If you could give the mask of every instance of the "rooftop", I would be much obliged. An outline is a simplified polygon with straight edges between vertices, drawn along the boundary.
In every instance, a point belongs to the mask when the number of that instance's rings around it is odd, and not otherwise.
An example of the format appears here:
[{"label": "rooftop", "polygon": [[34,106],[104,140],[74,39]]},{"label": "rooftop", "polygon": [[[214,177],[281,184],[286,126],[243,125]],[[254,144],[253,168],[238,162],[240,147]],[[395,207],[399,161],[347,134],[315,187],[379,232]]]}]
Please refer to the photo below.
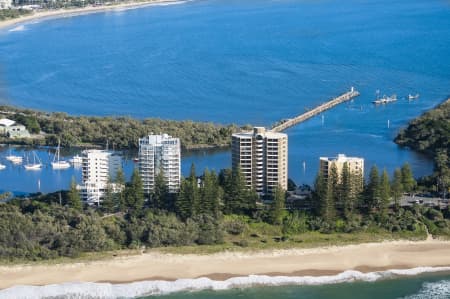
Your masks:
[{"label": "rooftop", "polygon": [[320,157],[320,160],[331,161],[345,162],[346,161],[356,161],[363,160],[363,158],[357,157],[348,157],[344,154],[338,154],[337,157]]},{"label": "rooftop", "polygon": [[10,127],[11,126],[15,124],[15,121],[5,118],[1,119],[0,120],[0,126]]}]

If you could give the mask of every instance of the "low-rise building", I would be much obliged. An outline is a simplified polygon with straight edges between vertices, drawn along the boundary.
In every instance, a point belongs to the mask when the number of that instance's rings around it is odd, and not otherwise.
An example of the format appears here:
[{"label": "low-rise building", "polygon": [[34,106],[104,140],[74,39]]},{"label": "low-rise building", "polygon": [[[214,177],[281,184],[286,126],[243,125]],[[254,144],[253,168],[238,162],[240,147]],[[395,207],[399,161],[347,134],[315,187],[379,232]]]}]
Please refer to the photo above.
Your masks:
[{"label": "low-rise building", "polygon": [[5,118],[1,119],[0,120],[0,134],[6,136],[10,138],[26,138],[30,137],[30,134],[24,125],[19,124],[12,120]]},{"label": "low-rise building", "polygon": [[7,9],[11,8],[13,3],[12,0],[0,0],[0,9]]}]

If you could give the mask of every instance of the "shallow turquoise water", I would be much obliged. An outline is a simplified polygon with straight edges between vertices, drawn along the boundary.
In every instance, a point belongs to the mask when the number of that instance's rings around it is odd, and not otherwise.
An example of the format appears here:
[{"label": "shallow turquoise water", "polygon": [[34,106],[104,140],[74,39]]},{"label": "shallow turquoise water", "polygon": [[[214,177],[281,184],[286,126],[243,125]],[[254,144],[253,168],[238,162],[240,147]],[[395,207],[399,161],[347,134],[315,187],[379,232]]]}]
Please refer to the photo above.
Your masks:
[{"label": "shallow turquoise water", "polygon": [[[119,115],[184,119],[269,126],[276,121],[304,111],[346,90],[353,84],[362,94],[355,101],[335,108],[318,117],[289,130],[289,176],[299,184],[313,182],[320,156],[333,156],[339,153],[365,157],[367,170],[374,164],[392,173],[395,168],[408,161],[417,177],[432,172],[432,162],[424,157],[397,147],[392,141],[398,130],[410,120],[436,105],[450,94],[450,4],[440,0],[394,0],[343,1],[333,0],[316,1],[288,0],[209,0],[123,11],[118,11],[43,21],[21,25],[0,32],[0,96],[6,103],[52,111],[63,111],[76,114]],[[195,162],[199,171],[206,167],[220,169],[230,166],[230,153],[204,151],[183,159],[183,169],[188,169],[191,162]],[[378,89],[384,94],[396,93],[400,101],[384,107],[374,107],[372,102]],[[0,189],[6,189],[18,180],[18,175],[0,171]],[[421,93],[420,99],[410,102],[403,97],[409,94]],[[42,176],[41,181],[47,180],[52,185],[52,176]],[[35,186],[35,181],[27,182],[27,186]]]}]

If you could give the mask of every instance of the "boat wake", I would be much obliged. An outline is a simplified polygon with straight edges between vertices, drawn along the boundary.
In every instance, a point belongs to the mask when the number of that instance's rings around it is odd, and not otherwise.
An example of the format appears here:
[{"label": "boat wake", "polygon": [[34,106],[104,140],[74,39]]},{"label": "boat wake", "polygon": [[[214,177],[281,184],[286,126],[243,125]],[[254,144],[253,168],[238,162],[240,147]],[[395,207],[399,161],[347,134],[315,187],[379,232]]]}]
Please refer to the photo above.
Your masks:
[{"label": "boat wake", "polygon": [[18,32],[27,30],[25,26],[24,25],[20,25],[18,26],[13,28],[8,31],[10,32]]},{"label": "boat wake", "polygon": [[[399,270],[390,270],[366,273],[350,270],[335,275],[321,276],[277,276],[255,275],[240,277],[235,277],[222,281],[212,280],[208,278],[186,279],[179,279],[175,281],[145,281],[122,284],[77,282],[39,286],[16,286],[0,291],[0,299],[7,298],[14,298],[18,299],[27,298],[99,298],[107,299],[120,298],[132,298],[146,296],[167,294],[184,291],[217,290],[225,290],[235,288],[262,286],[303,285],[315,285],[334,284],[359,281],[373,282],[382,279],[386,279],[432,272],[450,271],[450,267],[420,267],[411,269]],[[408,299],[435,298],[435,299],[448,298],[450,291],[450,282],[443,281],[438,287],[433,283],[426,283],[420,293],[410,297],[404,297]],[[429,294],[434,294],[430,298]]]}]

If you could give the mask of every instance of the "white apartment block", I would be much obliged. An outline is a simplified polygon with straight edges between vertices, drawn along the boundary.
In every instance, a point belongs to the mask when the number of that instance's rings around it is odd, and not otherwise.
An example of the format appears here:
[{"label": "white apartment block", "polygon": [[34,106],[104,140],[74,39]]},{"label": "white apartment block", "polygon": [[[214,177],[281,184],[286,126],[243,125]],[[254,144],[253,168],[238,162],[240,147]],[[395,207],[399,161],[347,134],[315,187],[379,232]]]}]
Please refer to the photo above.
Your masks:
[{"label": "white apartment block", "polygon": [[12,0],[0,0],[0,9],[8,9],[12,7]]},{"label": "white apartment block", "polygon": [[327,181],[332,164],[336,165],[339,181],[342,175],[342,170],[346,162],[350,173],[358,176],[358,185],[361,184],[362,189],[364,170],[364,159],[357,157],[348,157],[344,154],[338,154],[338,157],[320,157],[320,166],[319,170]]},{"label": "white apartment block", "polygon": [[179,138],[175,138],[166,134],[160,135],[150,135],[139,139],[139,170],[143,183],[144,189],[144,193],[149,194],[153,192],[155,183],[155,177],[162,171],[170,193],[175,193],[179,191],[181,178],[181,147]]},{"label": "white apartment block", "polygon": [[258,194],[262,195],[271,194],[276,187],[280,186],[286,190],[288,177],[288,139],[287,134],[268,131],[263,127],[255,127],[252,131],[248,132],[236,133],[232,135],[232,165],[233,169],[239,166],[246,180],[247,188],[253,188]]},{"label": "white apartment block", "polygon": [[[84,201],[91,205],[100,205],[103,197],[106,191],[109,178],[114,178],[121,166],[122,161],[121,156],[113,152],[104,150],[85,150],[82,154],[82,185],[78,187],[81,191],[81,196]],[[117,186],[112,183],[113,192],[119,191],[124,186]]]}]

